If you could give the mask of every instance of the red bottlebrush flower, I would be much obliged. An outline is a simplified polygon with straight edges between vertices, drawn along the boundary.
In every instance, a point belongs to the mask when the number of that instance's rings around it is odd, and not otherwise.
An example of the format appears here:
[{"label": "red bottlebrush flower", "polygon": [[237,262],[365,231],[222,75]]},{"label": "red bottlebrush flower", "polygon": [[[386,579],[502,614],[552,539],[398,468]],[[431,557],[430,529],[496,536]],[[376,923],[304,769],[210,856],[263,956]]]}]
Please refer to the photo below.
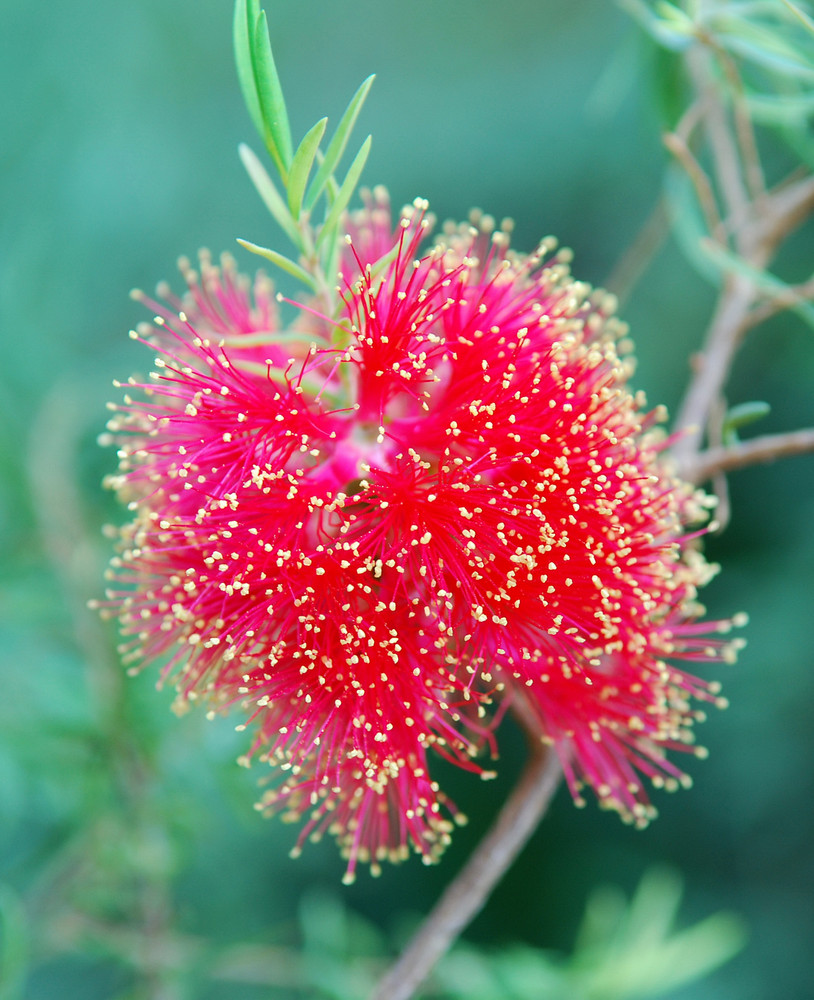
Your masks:
[{"label": "red bottlebrush flower", "polygon": [[152,383],[134,385],[110,424],[122,461],[113,483],[134,513],[111,574],[123,587],[109,591],[107,606],[121,617],[127,657],[139,664],[161,659],[182,700],[245,706],[253,734],[250,752],[275,768],[260,807],[305,821],[300,840],[329,832],[339,837],[352,879],[358,860],[399,859],[412,847],[431,862],[446,844],[456,812],[429,775],[431,753],[478,772],[476,755],[492,738],[494,718],[512,698],[524,697],[563,762],[573,793],[586,781],[605,804],[640,822],[650,814],[640,774],[664,785],[686,780],[663,751],[691,744],[692,699],[715,700],[716,688],[675,668],[673,660],[721,658],[725,647],[703,635],[726,624],[697,624],[696,591],[711,574],[683,526],[703,517],[703,498],[673,478],[664,465],[657,418],[627,386],[631,366],[616,349],[624,332],[609,297],[575,281],[549,241],[534,255],[511,254],[505,231],[488,236],[490,225],[454,230],[422,257],[418,249],[429,227],[422,202],[405,214],[393,234],[386,202],[379,196],[351,224],[340,279],[342,303],[335,318],[321,316],[319,302],[306,303],[294,325],[283,329],[264,278],[251,291],[227,260],[220,269],[203,257],[201,278],[186,266],[187,296],[148,304],[159,316],[139,337],[157,351]]}]

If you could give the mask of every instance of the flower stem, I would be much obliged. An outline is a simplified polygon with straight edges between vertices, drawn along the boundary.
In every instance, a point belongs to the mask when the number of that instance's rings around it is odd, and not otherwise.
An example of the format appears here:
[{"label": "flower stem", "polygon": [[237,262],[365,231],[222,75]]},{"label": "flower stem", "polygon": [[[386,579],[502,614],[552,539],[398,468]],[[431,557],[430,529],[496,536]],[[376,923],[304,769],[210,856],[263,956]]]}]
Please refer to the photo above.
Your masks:
[{"label": "flower stem", "polygon": [[537,742],[533,746],[525,769],[516,787],[504,805],[496,821],[457,876],[445,891],[410,943],[380,981],[371,996],[371,1000],[409,1000],[442,956],[481,909],[504,873],[508,869],[534,832],[548,807],[561,775],[561,770],[557,754]]}]

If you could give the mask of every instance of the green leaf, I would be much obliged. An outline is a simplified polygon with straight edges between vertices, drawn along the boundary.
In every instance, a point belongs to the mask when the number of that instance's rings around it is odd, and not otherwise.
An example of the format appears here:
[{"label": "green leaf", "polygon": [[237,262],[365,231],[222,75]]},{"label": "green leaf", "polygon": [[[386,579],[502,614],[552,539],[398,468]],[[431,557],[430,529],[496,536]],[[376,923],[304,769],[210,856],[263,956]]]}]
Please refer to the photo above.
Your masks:
[{"label": "green leaf", "polygon": [[329,208],[335,201],[339,191],[339,186],[336,180],[333,176],[330,176],[326,183],[326,187],[328,203]]},{"label": "green leaf", "polygon": [[722,437],[722,443],[726,446],[735,445],[738,440],[738,432],[741,428],[765,417],[772,411],[768,403],[761,401],[751,401],[739,404],[729,409],[724,420],[721,433]]},{"label": "green leaf", "polygon": [[340,218],[355,190],[369,154],[372,141],[372,137],[368,136],[354,159],[331,207],[317,238],[316,244],[318,249],[329,233],[336,235],[336,228]]},{"label": "green leaf", "polygon": [[568,996],[646,1000],[660,996],[703,976],[733,956],[743,946],[745,935],[744,923],[732,915],[720,913],[682,931],[674,931],[674,925],[682,894],[682,882],[677,874],[665,869],[645,873],[631,903],[625,907],[617,892],[600,891],[595,902],[592,894],[585,916],[600,903],[599,911],[591,914],[588,930],[581,931],[578,945],[570,961],[571,985]]},{"label": "green leaf", "polygon": [[617,941],[628,946],[632,950],[656,947],[669,937],[678,912],[683,893],[683,881],[677,872],[668,868],[652,868],[643,875],[628,908],[624,919],[620,925]]},{"label": "green leaf", "polygon": [[300,215],[305,189],[317,150],[324,134],[327,123],[327,118],[323,118],[312,127],[303,139],[293,158],[288,178],[288,203],[293,219],[298,220]]},{"label": "green leaf", "polygon": [[[742,950],[748,938],[748,932],[744,921],[735,915],[721,911],[674,935],[655,952],[650,963],[650,978],[642,968],[638,969],[641,986],[638,996],[645,997],[668,993],[694,981],[699,980],[730,960]],[[648,980],[657,977],[658,991],[653,991]]]},{"label": "green leaf", "polygon": [[266,133],[266,139],[269,151],[274,159],[281,176],[285,180],[292,161],[292,143],[290,127],[285,103],[280,82],[272,52],[265,11],[261,10],[254,24],[251,43],[252,60],[257,97]]},{"label": "green leaf", "polygon": [[794,4],[788,0],[781,0],[785,5],[802,23],[808,31],[814,34],[814,20],[795,4]]},{"label": "green leaf", "polygon": [[721,42],[731,52],[763,68],[779,72],[785,76],[805,80],[814,80],[814,66],[805,56],[776,33],[768,30],[763,26],[733,18],[727,34],[721,36]]},{"label": "green leaf", "polygon": [[[482,949],[476,949],[465,944],[458,944],[452,953],[444,957],[433,974],[433,978],[438,980],[445,994],[458,999],[465,997],[469,1000],[493,1000],[497,997],[506,998],[507,994],[505,983],[501,981],[501,966],[505,964],[504,954],[494,956]],[[542,976],[536,975],[533,981],[538,991],[538,996],[551,996],[548,990],[549,984]],[[526,954],[536,958],[538,953],[525,949]],[[513,953],[508,957],[513,963],[517,956]],[[509,995],[514,1000],[518,993],[514,992]]]},{"label": "green leaf", "polygon": [[[795,290],[785,282],[768,272],[753,267],[736,254],[726,249],[707,237],[700,241],[700,248],[703,254],[723,271],[733,273],[747,278],[760,290],[773,295],[793,296]],[[800,297],[798,301],[793,302],[788,308],[797,314],[810,326],[814,329],[814,304]]]},{"label": "green leaf", "polygon": [[371,75],[362,84],[355,93],[342,117],[330,142],[324,157],[310,188],[305,203],[306,209],[310,211],[325,187],[328,180],[334,172],[343,154],[352,130],[375,77]]},{"label": "green leaf", "polygon": [[610,885],[601,885],[593,889],[586,902],[584,914],[577,933],[574,950],[574,954],[597,952],[606,947],[608,941],[612,940],[622,922],[627,910],[627,901],[621,889]]},{"label": "green leaf", "polygon": [[660,0],[656,5],[656,10],[663,22],[682,34],[691,35],[695,35],[695,25],[692,19],[682,10],[666,0]]},{"label": "green leaf", "polygon": [[[234,53],[240,86],[248,111],[259,134],[264,137],[263,119],[256,88],[252,54],[251,33],[249,27],[250,7],[256,7],[257,0],[249,0],[249,7],[246,0],[236,0],[234,15],[233,30]],[[254,13],[251,24],[255,21],[258,14]]]},{"label": "green leaf", "polygon": [[292,155],[291,133],[284,99],[271,48],[265,12],[260,9],[258,0],[236,0],[233,25],[234,50],[238,76],[244,99],[255,127],[263,139],[281,177],[285,180],[291,163]]},{"label": "green leaf", "polygon": [[239,155],[256,189],[272,215],[294,244],[299,250],[303,250],[302,238],[284,200],[278,191],[262,164],[252,150],[246,145],[241,143],[239,147]]},{"label": "green leaf", "polygon": [[238,238],[237,242],[243,247],[252,253],[264,257],[275,265],[293,276],[315,291],[316,283],[312,275],[307,272],[304,268],[289,258],[271,249],[260,246],[249,241]]},{"label": "green leaf", "polygon": [[689,47],[693,39],[673,17],[668,21],[655,15],[648,5],[641,0],[617,0],[618,5],[625,10],[661,45],[674,51],[682,51]]},{"label": "green leaf", "polygon": [[399,253],[399,244],[397,243],[391,249],[377,260],[369,265],[369,271],[372,279],[377,279],[383,275],[393,261],[395,260]]},{"label": "green leaf", "polygon": [[760,94],[752,94],[747,96],[747,105],[753,120],[761,124],[774,125],[804,126],[806,120],[814,115],[814,92],[809,91],[797,94],[782,94],[778,95]]},{"label": "green leaf", "polygon": [[328,243],[326,251],[323,251],[321,262],[322,269],[329,287],[335,288],[338,280],[337,275],[338,274],[340,246],[338,239],[334,238]]}]

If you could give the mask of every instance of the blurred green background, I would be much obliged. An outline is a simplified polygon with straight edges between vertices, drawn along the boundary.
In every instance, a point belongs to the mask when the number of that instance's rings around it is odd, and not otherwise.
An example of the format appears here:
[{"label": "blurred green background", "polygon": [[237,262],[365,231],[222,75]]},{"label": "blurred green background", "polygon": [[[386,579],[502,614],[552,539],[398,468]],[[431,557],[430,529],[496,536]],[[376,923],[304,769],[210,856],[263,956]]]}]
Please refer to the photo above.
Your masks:
[{"label": "blurred green background", "polygon": [[[298,990],[300,951],[317,956],[339,901],[360,918],[353,947],[376,951],[374,926],[384,931],[389,946],[433,902],[484,831],[522,765],[522,740],[506,726],[499,780],[489,784],[443,771],[442,782],[471,819],[436,869],[413,862],[342,889],[342,864],[332,842],[309,848],[298,862],[287,859],[295,831],[253,812],[254,778],[233,763],[244,742],[227,720],[175,719],[150,674],[126,680],[113,653],[115,635],[84,608],[99,591],[109,548],[100,526],[121,516],[99,484],[115,457],[96,446],[113,380],[146,368],[146,358],[125,334],[143,316],[127,291],[174,276],[176,255],[232,248],[247,271],[256,263],[233,242],[239,236],[272,246],[281,241],[240,167],[235,146],[254,139],[231,63],[231,0],[139,0],[135,5],[76,0],[47,5],[0,4],[0,339],[0,999],[243,1000],[322,995]],[[440,218],[463,217],[473,205],[517,221],[515,245],[525,250],[550,231],[574,249],[576,275],[601,285],[660,195],[664,163],[648,42],[610,0],[511,0],[506,2],[294,0],[269,5],[275,50],[297,137],[326,112],[334,123],[364,75],[379,74],[357,133],[375,135],[365,182],[387,184],[396,205],[423,195]],[[737,666],[715,667],[732,708],[712,716],[699,733],[711,759],[691,764],[695,789],[655,799],[662,817],[642,833],[593,807],[578,812],[562,789],[543,826],[466,935],[487,951],[516,942],[568,951],[591,889],[608,881],[631,891],[651,864],[670,864],[687,880],[681,920],[688,924],[723,908],[741,914],[751,933],[743,953],[708,979],[670,995],[688,1000],[810,999],[814,926],[814,613],[814,460],[808,457],[731,476],[733,523],[708,549],[725,569],[705,595],[711,616],[749,611],[748,646]],[[715,295],[668,242],[622,310],[639,348],[638,387],[675,410]],[[750,335],[728,386],[730,403],[765,398],[773,408],[760,430],[776,431],[814,424],[814,334],[796,318],[786,316]],[[811,273],[812,227],[797,237],[783,265],[793,281]]]}]

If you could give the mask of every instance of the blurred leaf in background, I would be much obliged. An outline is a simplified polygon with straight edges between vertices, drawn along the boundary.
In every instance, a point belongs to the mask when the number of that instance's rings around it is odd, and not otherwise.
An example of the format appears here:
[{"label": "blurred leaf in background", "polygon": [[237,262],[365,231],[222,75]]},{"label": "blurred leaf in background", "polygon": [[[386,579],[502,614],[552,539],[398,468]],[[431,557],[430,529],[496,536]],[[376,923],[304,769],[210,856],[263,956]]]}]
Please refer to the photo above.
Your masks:
[{"label": "blurred leaf in background", "polygon": [[460,946],[441,964],[437,978],[451,997],[465,997],[477,1000],[499,997],[509,1000],[645,1000],[676,995],[679,989],[700,979],[735,955],[743,946],[746,934],[742,922],[731,914],[719,913],[679,932],[673,927],[682,895],[681,879],[670,870],[652,869],[644,875],[629,903],[618,889],[606,886],[595,890],[589,898],[572,952],[567,957],[520,946],[497,954],[480,956],[474,949]]}]

